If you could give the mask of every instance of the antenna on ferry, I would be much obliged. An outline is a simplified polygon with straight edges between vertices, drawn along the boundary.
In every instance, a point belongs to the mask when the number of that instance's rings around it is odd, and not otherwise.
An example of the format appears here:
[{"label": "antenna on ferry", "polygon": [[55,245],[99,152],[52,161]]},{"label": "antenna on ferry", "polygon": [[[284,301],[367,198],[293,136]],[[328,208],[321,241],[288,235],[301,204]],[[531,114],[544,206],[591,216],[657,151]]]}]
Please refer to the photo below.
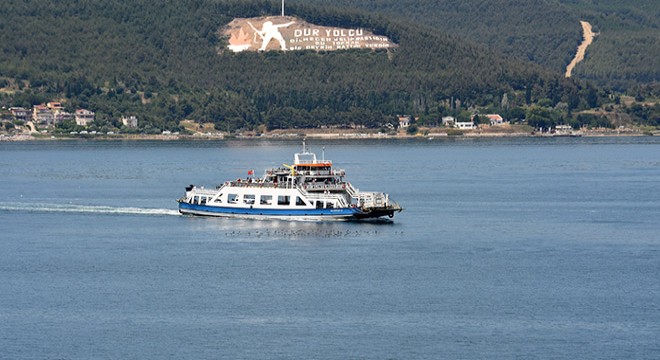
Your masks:
[{"label": "antenna on ferry", "polygon": [[284,0],[282,0],[282,9],[281,16],[284,17]]},{"label": "antenna on ferry", "polygon": [[324,158],[325,146],[323,146],[322,149],[322,160],[324,163]]},{"label": "antenna on ferry", "polygon": [[306,148],[305,139],[303,139],[303,153],[306,153]]}]

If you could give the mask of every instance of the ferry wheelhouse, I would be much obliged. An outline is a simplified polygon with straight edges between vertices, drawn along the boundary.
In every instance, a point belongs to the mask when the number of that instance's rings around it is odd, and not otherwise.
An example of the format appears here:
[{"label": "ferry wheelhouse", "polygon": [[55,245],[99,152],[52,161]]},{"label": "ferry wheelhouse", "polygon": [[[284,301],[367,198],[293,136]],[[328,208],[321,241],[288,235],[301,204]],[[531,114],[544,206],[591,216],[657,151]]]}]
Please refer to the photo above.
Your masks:
[{"label": "ferry wheelhouse", "polygon": [[279,218],[301,220],[356,220],[385,217],[391,218],[402,209],[398,204],[390,199],[388,194],[379,192],[362,192],[345,179],[345,171],[333,168],[332,160],[318,159],[315,153],[309,152],[303,141],[303,152],[294,154],[293,166],[285,164],[281,167],[268,169],[262,178],[248,176],[247,178],[228,181],[212,189],[190,185],[185,190],[185,195],[178,200],[180,213],[193,215],[250,218]]}]

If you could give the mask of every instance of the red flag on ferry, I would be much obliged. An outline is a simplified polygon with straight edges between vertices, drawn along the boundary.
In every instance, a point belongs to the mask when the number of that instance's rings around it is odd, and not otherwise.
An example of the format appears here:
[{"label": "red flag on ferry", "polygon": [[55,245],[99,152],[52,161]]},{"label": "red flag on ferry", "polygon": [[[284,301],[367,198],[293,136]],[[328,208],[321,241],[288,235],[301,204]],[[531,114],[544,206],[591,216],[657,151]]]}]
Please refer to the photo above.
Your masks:
[{"label": "red flag on ferry", "polygon": [[254,171],[252,170],[248,170],[248,174],[249,176],[254,175]]}]

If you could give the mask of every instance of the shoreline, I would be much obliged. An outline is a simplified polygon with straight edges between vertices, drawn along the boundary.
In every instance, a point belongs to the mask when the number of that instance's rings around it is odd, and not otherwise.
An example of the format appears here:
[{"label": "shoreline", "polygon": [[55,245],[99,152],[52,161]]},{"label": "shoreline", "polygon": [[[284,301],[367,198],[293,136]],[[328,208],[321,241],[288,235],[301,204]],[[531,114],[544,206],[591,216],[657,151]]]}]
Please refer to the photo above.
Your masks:
[{"label": "shoreline", "polygon": [[[45,141],[77,141],[81,140],[98,141],[206,141],[229,140],[295,140],[305,138],[327,140],[411,140],[416,139],[425,140],[471,138],[519,138],[523,137],[536,138],[570,137],[569,136],[546,133],[534,133],[518,131],[467,131],[457,134],[450,134],[446,132],[429,132],[425,134],[408,135],[404,133],[392,134],[387,134],[365,131],[317,132],[300,130],[302,131],[279,131],[263,134],[245,134],[233,135],[224,133],[179,135],[172,134],[164,135],[160,134],[150,135],[123,134],[103,135],[87,135],[83,136],[63,135],[59,136],[39,134],[16,134],[12,135],[4,134],[0,135],[0,142]],[[660,130],[647,132],[637,129],[602,129],[581,131],[579,135],[569,135],[573,137],[637,137],[660,136]]]}]

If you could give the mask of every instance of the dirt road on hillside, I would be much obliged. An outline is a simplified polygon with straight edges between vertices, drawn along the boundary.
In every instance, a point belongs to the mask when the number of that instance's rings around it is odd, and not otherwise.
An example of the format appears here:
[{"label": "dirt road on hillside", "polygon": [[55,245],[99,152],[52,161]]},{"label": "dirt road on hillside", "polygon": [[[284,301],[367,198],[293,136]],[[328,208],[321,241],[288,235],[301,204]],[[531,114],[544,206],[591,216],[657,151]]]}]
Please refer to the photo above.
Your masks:
[{"label": "dirt road on hillside", "polygon": [[595,36],[595,34],[593,33],[591,24],[585,21],[580,21],[583,29],[583,42],[578,46],[576,55],[569,65],[567,66],[565,75],[567,78],[571,77],[572,72],[576,65],[584,59],[587,47],[592,43]]}]

